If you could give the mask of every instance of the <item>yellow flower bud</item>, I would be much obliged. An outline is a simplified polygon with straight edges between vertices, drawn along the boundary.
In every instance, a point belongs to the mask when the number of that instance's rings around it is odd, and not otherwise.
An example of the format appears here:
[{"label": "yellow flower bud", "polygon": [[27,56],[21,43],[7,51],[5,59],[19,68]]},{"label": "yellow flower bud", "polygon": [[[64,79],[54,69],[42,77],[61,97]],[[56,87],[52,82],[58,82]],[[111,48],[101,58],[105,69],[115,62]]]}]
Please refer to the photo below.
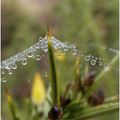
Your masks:
[{"label": "yellow flower bud", "polygon": [[42,79],[40,74],[38,73],[36,73],[34,79],[32,87],[32,96],[31,96],[33,104],[37,105],[37,106],[43,103],[45,99],[45,87]]}]

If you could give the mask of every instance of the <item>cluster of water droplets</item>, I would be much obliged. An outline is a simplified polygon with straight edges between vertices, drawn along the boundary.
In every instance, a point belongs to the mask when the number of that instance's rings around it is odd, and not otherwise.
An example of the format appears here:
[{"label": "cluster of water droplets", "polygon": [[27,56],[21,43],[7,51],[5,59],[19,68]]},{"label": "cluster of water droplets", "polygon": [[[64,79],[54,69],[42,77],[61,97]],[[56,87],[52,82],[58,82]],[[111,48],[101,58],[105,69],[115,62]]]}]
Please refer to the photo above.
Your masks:
[{"label": "cluster of water droplets", "polygon": [[[17,69],[17,63],[21,63],[23,65],[27,65],[27,62],[28,58],[34,58],[38,61],[41,60],[42,56],[40,54],[39,50],[41,50],[45,52],[45,54],[48,50],[48,40],[46,35],[43,39],[43,37],[40,37],[38,42],[32,46],[22,52],[19,53],[13,56],[8,59],[1,62],[1,72],[4,76],[4,74],[9,74],[10,76],[13,72],[13,70]],[[102,58],[97,57],[93,56],[90,54],[86,54],[81,51],[77,49],[76,44],[70,44],[63,42],[62,42],[54,37],[52,35],[51,39],[52,45],[54,49],[57,49],[63,51],[63,52],[67,52],[69,50],[73,56],[79,56],[77,57],[84,56],[85,60],[86,61],[90,63],[90,64],[94,66],[97,65],[101,66],[105,66],[105,65]]]},{"label": "cluster of water droplets", "polygon": [[[13,56],[8,59],[5,60],[1,62],[1,72],[3,75],[7,73],[7,74],[11,75],[13,72],[13,70],[17,69],[17,64],[18,62],[22,64],[20,65],[27,65],[27,62],[28,58],[34,58],[38,61],[41,60],[41,56],[39,52],[37,51],[41,50],[45,52],[49,51],[48,50],[48,43],[47,36],[43,37],[45,38],[40,37],[38,42],[32,46],[22,52],[19,53]],[[62,42],[58,40],[54,37],[52,37],[51,42],[52,40],[52,45],[54,49],[60,49],[66,51],[68,50],[70,46],[69,46],[65,43]]]},{"label": "cluster of water droplets", "polygon": [[91,65],[99,65],[100,66],[105,65],[102,58],[94,56],[93,57],[90,53],[89,55],[86,55],[85,58],[86,61],[90,62]]}]

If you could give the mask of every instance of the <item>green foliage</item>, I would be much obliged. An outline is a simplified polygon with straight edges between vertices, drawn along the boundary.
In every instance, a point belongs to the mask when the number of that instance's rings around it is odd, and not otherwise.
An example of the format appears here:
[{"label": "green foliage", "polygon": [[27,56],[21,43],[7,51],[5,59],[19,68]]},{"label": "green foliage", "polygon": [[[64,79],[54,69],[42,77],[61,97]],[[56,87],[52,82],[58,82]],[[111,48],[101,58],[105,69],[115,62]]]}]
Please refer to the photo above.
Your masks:
[{"label": "green foliage", "polygon": [[[81,58],[80,59],[78,66],[82,65],[82,68],[76,67],[75,63],[77,58],[72,56],[68,53],[65,54],[66,60],[62,62],[55,59],[53,60],[56,64],[56,71],[58,74],[58,80],[60,81],[58,85],[60,88],[60,94],[64,95],[66,89],[67,92],[66,98],[62,101],[72,101],[69,105],[62,109],[64,113],[63,118],[67,120],[66,116],[67,117],[72,120],[77,116],[76,119],[77,120],[90,117],[94,117],[95,119],[106,120],[118,120],[118,114],[116,111],[118,111],[118,100],[114,100],[114,104],[112,98],[107,105],[110,104],[114,105],[103,110],[104,104],[106,107],[106,102],[102,105],[94,107],[87,104],[87,98],[91,93],[96,91],[97,89],[102,88],[105,94],[105,100],[114,96],[118,94],[118,72],[116,68],[118,69],[118,56],[111,52],[102,49],[103,45],[109,48],[119,49],[118,42],[118,19],[119,16],[118,11],[119,7],[118,0],[100,0],[102,1],[94,0],[60,0],[54,4],[48,2],[48,6],[44,8],[43,13],[41,11],[42,8],[41,5],[38,13],[26,12],[27,10],[22,7],[17,1],[13,0],[8,1],[6,0],[2,1],[2,59],[5,59],[14,54],[18,52],[23,50],[31,45],[36,42],[39,36],[44,36],[45,31],[46,31],[45,27],[48,23],[52,24],[51,27],[52,31],[56,37],[65,42],[74,43],[74,41],[79,49],[87,54],[91,53],[92,54],[104,58],[105,62],[110,63],[111,67],[109,71],[105,71],[100,67],[92,67],[88,64],[86,65],[85,59]],[[6,84],[2,84],[2,89],[7,86],[12,92],[20,113],[23,119],[28,119],[35,120],[40,118],[44,120],[47,119],[47,115],[51,107],[51,99],[45,100],[45,106],[40,106],[40,112],[37,112],[35,107],[33,107],[30,97],[31,97],[31,88],[32,78],[36,71],[40,71],[46,83],[47,89],[50,89],[49,84],[49,76],[44,78],[44,73],[50,71],[49,64],[48,56],[46,54],[42,61],[37,62],[29,59],[27,66],[18,65],[18,69],[14,73],[13,75],[7,77],[8,80]],[[80,85],[80,80],[84,81],[84,77],[88,72],[93,70],[97,71],[95,78],[97,81],[94,85],[89,88],[84,97],[79,89],[74,89]],[[2,103],[4,107],[2,109],[3,116],[6,116],[6,120],[12,118],[7,105],[4,97],[4,93],[2,93]],[[115,114],[108,113],[108,111],[114,111]],[[113,60],[114,65],[111,65],[110,60]],[[48,8],[52,5],[52,10]],[[75,72],[79,69],[79,74]],[[27,79],[31,81],[29,84],[27,81]],[[23,102],[27,97],[27,102]],[[93,47],[90,47],[90,44],[93,44]],[[49,91],[46,96],[50,95]],[[74,82],[77,82],[74,87]],[[66,88],[70,85],[70,88]],[[42,114],[41,111],[45,111]],[[101,114],[102,113],[105,113],[105,115]],[[71,114],[74,112],[76,114]],[[46,115],[41,115],[44,113]],[[47,17],[47,19],[43,18]],[[55,70],[53,73],[55,74]],[[82,103],[80,102],[85,101]]]}]

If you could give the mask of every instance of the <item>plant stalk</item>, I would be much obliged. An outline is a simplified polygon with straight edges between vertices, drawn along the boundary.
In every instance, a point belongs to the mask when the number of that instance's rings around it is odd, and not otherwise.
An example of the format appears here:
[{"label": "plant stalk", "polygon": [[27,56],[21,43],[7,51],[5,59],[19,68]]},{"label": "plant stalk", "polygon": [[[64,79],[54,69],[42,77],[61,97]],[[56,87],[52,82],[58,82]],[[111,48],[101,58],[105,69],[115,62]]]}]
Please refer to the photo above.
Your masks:
[{"label": "plant stalk", "polygon": [[13,118],[13,120],[20,120],[20,119],[17,114],[16,108],[12,97],[10,93],[6,87],[5,89],[5,93],[8,105]]},{"label": "plant stalk", "polygon": [[78,110],[76,110],[73,114],[73,115],[68,116],[64,117],[64,120],[69,120],[67,119],[72,120],[74,118],[76,120],[83,120],[90,119],[90,118],[98,116],[104,114],[112,112],[115,112],[119,110],[119,103],[117,102],[109,102],[111,103],[107,103],[94,107],[85,107],[81,109],[82,108],[79,108],[80,105],[77,106]]},{"label": "plant stalk", "polygon": [[59,106],[59,96],[58,83],[57,78],[55,65],[54,58],[53,50],[52,45],[52,37],[50,32],[48,31],[47,35],[48,43],[48,52],[49,56],[50,68],[51,80],[52,94],[53,101],[53,105],[55,105]]},{"label": "plant stalk", "polygon": [[109,103],[105,104],[95,107],[91,108],[87,108],[81,112],[79,114],[81,115],[77,118],[79,118],[79,120],[81,120],[89,118],[103,114],[104,114],[108,113],[113,112],[119,109],[119,105],[118,102],[114,102],[116,103]]}]

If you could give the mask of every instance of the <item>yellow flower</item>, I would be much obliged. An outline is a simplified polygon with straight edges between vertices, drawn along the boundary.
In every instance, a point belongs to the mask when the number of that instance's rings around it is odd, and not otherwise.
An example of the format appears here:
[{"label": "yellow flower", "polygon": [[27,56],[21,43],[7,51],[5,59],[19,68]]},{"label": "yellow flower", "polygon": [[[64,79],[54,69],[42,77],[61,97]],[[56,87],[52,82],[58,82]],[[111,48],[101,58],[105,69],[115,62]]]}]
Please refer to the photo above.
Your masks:
[{"label": "yellow flower", "polygon": [[31,96],[33,104],[37,105],[37,106],[43,103],[45,99],[45,87],[42,79],[40,74],[38,73],[36,73],[34,79],[32,87],[32,96]]},{"label": "yellow flower", "polygon": [[63,62],[65,59],[65,54],[63,52],[56,50],[55,53],[55,57],[58,61]]}]

